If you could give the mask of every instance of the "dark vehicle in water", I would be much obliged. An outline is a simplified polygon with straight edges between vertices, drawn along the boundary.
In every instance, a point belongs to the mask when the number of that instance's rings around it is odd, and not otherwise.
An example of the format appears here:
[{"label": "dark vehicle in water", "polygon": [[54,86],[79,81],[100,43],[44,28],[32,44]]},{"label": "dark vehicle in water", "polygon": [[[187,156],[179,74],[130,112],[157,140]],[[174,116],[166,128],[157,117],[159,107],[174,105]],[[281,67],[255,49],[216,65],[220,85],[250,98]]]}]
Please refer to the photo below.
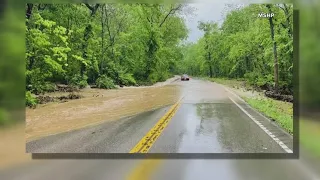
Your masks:
[{"label": "dark vehicle in water", "polygon": [[189,76],[185,74],[181,76],[181,81],[189,81]]}]

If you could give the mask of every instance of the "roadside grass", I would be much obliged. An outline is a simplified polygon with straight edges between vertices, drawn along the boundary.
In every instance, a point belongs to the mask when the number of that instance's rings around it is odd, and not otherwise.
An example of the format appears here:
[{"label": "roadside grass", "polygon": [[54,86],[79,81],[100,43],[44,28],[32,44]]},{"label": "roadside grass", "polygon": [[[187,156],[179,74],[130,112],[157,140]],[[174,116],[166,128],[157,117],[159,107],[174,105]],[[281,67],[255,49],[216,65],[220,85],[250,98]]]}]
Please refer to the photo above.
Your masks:
[{"label": "roadside grass", "polygon": [[[293,133],[293,104],[291,103],[275,100],[261,95],[249,97],[248,96],[240,95],[249,105],[257,110],[261,113],[273,120],[277,123],[285,130],[291,134]],[[313,155],[316,158],[320,158],[320,145],[319,141],[320,135],[320,122],[310,120],[303,118],[299,120],[300,133],[299,137],[301,146]],[[232,88],[237,89],[245,87],[245,89],[253,89],[242,79],[235,79],[213,78],[201,78],[203,79],[215,82],[221,84],[225,85]]]},{"label": "roadside grass", "polygon": [[254,98],[242,97],[249,105],[265,115],[271,119],[275,121],[284,129],[291,134],[293,134],[293,106],[291,103],[283,102],[275,100],[268,98]]},{"label": "roadside grass", "polygon": [[301,119],[300,122],[299,126],[300,128],[300,141],[302,146],[311,153],[318,158],[320,158],[320,145],[319,141],[320,135],[320,122],[318,122],[306,119]]},{"label": "roadside grass", "polygon": [[[262,95],[257,95],[257,94],[254,96],[250,96],[240,95],[249,105],[257,110],[269,118],[273,120],[289,133],[293,135],[293,104],[291,103],[276,100],[266,97]],[[236,89],[242,88],[247,89],[253,89],[251,86],[242,79],[234,79],[214,78],[203,78],[210,81],[211,81],[228,86],[229,87]]]}]

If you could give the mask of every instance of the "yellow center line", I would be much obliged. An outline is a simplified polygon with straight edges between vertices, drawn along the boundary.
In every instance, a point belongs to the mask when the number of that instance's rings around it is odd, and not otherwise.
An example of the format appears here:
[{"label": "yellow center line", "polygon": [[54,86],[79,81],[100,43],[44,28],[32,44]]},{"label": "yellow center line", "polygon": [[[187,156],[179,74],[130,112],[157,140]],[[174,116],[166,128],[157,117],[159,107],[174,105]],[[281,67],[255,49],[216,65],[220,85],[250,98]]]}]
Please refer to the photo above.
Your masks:
[{"label": "yellow center line", "polygon": [[168,124],[171,119],[177,111],[180,105],[182,98],[176,103],[170,109],[157,123],[139,142],[136,145],[129,153],[147,153],[152,146],[158,138]]},{"label": "yellow center line", "polygon": [[126,179],[129,180],[150,180],[152,175],[159,165],[160,165],[161,159],[149,159],[147,160],[142,160],[142,162],[135,168],[133,170],[127,177]]}]

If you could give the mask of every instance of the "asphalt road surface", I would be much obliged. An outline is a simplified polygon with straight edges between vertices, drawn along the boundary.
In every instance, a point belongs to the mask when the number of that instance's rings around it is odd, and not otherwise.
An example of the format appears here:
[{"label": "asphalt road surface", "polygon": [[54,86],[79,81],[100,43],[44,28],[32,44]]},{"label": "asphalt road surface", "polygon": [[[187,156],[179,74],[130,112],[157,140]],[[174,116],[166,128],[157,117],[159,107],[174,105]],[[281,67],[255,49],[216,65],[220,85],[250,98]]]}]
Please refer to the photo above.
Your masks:
[{"label": "asphalt road surface", "polygon": [[51,160],[43,162],[34,162],[8,169],[0,170],[0,179],[7,180],[55,180],[59,179],[78,180],[85,180],[89,179],[102,180],[161,180],[165,179],[180,180],[191,180],[195,179],[208,180],[216,179],[223,180],[319,180],[319,178],[306,169],[301,167],[299,160]]},{"label": "asphalt road surface", "polygon": [[[292,136],[286,133],[273,122],[266,118],[243,102],[235,94],[218,84],[200,80],[192,79],[189,81],[176,81],[172,84],[180,86],[180,91],[181,100],[176,109],[172,111],[173,106],[165,107],[148,112],[114,121],[82,129],[50,136],[37,140],[26,143],[27,152],[32,153],[127,153],[146,139],[148,132],[153,141],[148,144],[147,153],[289,153],[293,148],[293,141]],[[152,134],[153,127],[162,120],[167,123],[161,124],[157,130],[157,135]],[[170,116],[166,115],[171,112]]]}]

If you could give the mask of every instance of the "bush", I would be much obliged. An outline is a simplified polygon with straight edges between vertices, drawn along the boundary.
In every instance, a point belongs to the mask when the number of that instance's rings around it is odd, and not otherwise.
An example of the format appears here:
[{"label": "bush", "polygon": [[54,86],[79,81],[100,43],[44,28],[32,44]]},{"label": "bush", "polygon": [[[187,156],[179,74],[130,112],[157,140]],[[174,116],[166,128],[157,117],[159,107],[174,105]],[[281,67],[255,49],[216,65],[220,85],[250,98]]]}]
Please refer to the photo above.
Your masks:
[{"label": "bush", "polygon": [[29,91],[27,91],[26,94],[26,105],[30,107],[35,107],[38,103],[37,98],[36,100],[36,96],[35,98],[34,95]]},{"label": "bush", "polygon": [[56,88],[55,84],[51,83],[41,82],[39,82],[33,85],[27,85],[26,90],[31,92],[32,93],[39,95],[40,94],[44,94],[46,92],[53,92],[57,89]]},{"label": "bush", "polygon": [[55,84],[51,83],[45,83],[43,86],[43,91],[48,92],[53,92],[57,89],[56,88]]},{"label": "bush", "polygon": [[76,86],[80,88],[84,88],[88,85],[87,81],[88,77],[85,75],[83,75],[83,77],[79,74],[74,75],[69,81],[69,84],[73,86]]},{"label": "bush", "polygon": [[40,68],[36,68],[31,71],[26,70],[26,83],[27,85],[26,90],[31,92],[35,94],[40,94],[44,92],[45,77],[44,76],[41,72]]},{"label": "bush", "polygon": [[123,85],[128,86],[133,85],[133,86],[137,84],[137,83],[132,74],[120,74],[119,79],[120,79],[120,83]]},{"label": "bush", "polygon": [[150,82],[153,84],[157,82],[158,81],[158,77],[156,73],[153,73],[149,75],[148,80]]},{"label": "bush", "polygon": [[271,75],[267,75],[263,76],[260,74],[256,72],[249,72],[251,73],[246,73],[244,76],[247,81],[249,84],[250,85],[252,85],[260,87],[271,86],[273,85],[273,76]]},{"label": "bush", "polygon": [[244,76],[244,77],[250,85],[255,85],[259,76],[259,74],[255,72],[249,72],[251,73],[246,73]]},{"label": "bush", "polygon": [[107,89],[114,89],[115,87],[113,80],[105,75],[100,76],[96,81],[96,84],[98,88]]},{"label": "bush", "polygon": [[165,72],[157,73],[159,72],[156,72],[152,73],[149,77],[149,81],[154,84],[154,83],[166,81],[168,78],[169,76],[170,78],[170,74]]}]

